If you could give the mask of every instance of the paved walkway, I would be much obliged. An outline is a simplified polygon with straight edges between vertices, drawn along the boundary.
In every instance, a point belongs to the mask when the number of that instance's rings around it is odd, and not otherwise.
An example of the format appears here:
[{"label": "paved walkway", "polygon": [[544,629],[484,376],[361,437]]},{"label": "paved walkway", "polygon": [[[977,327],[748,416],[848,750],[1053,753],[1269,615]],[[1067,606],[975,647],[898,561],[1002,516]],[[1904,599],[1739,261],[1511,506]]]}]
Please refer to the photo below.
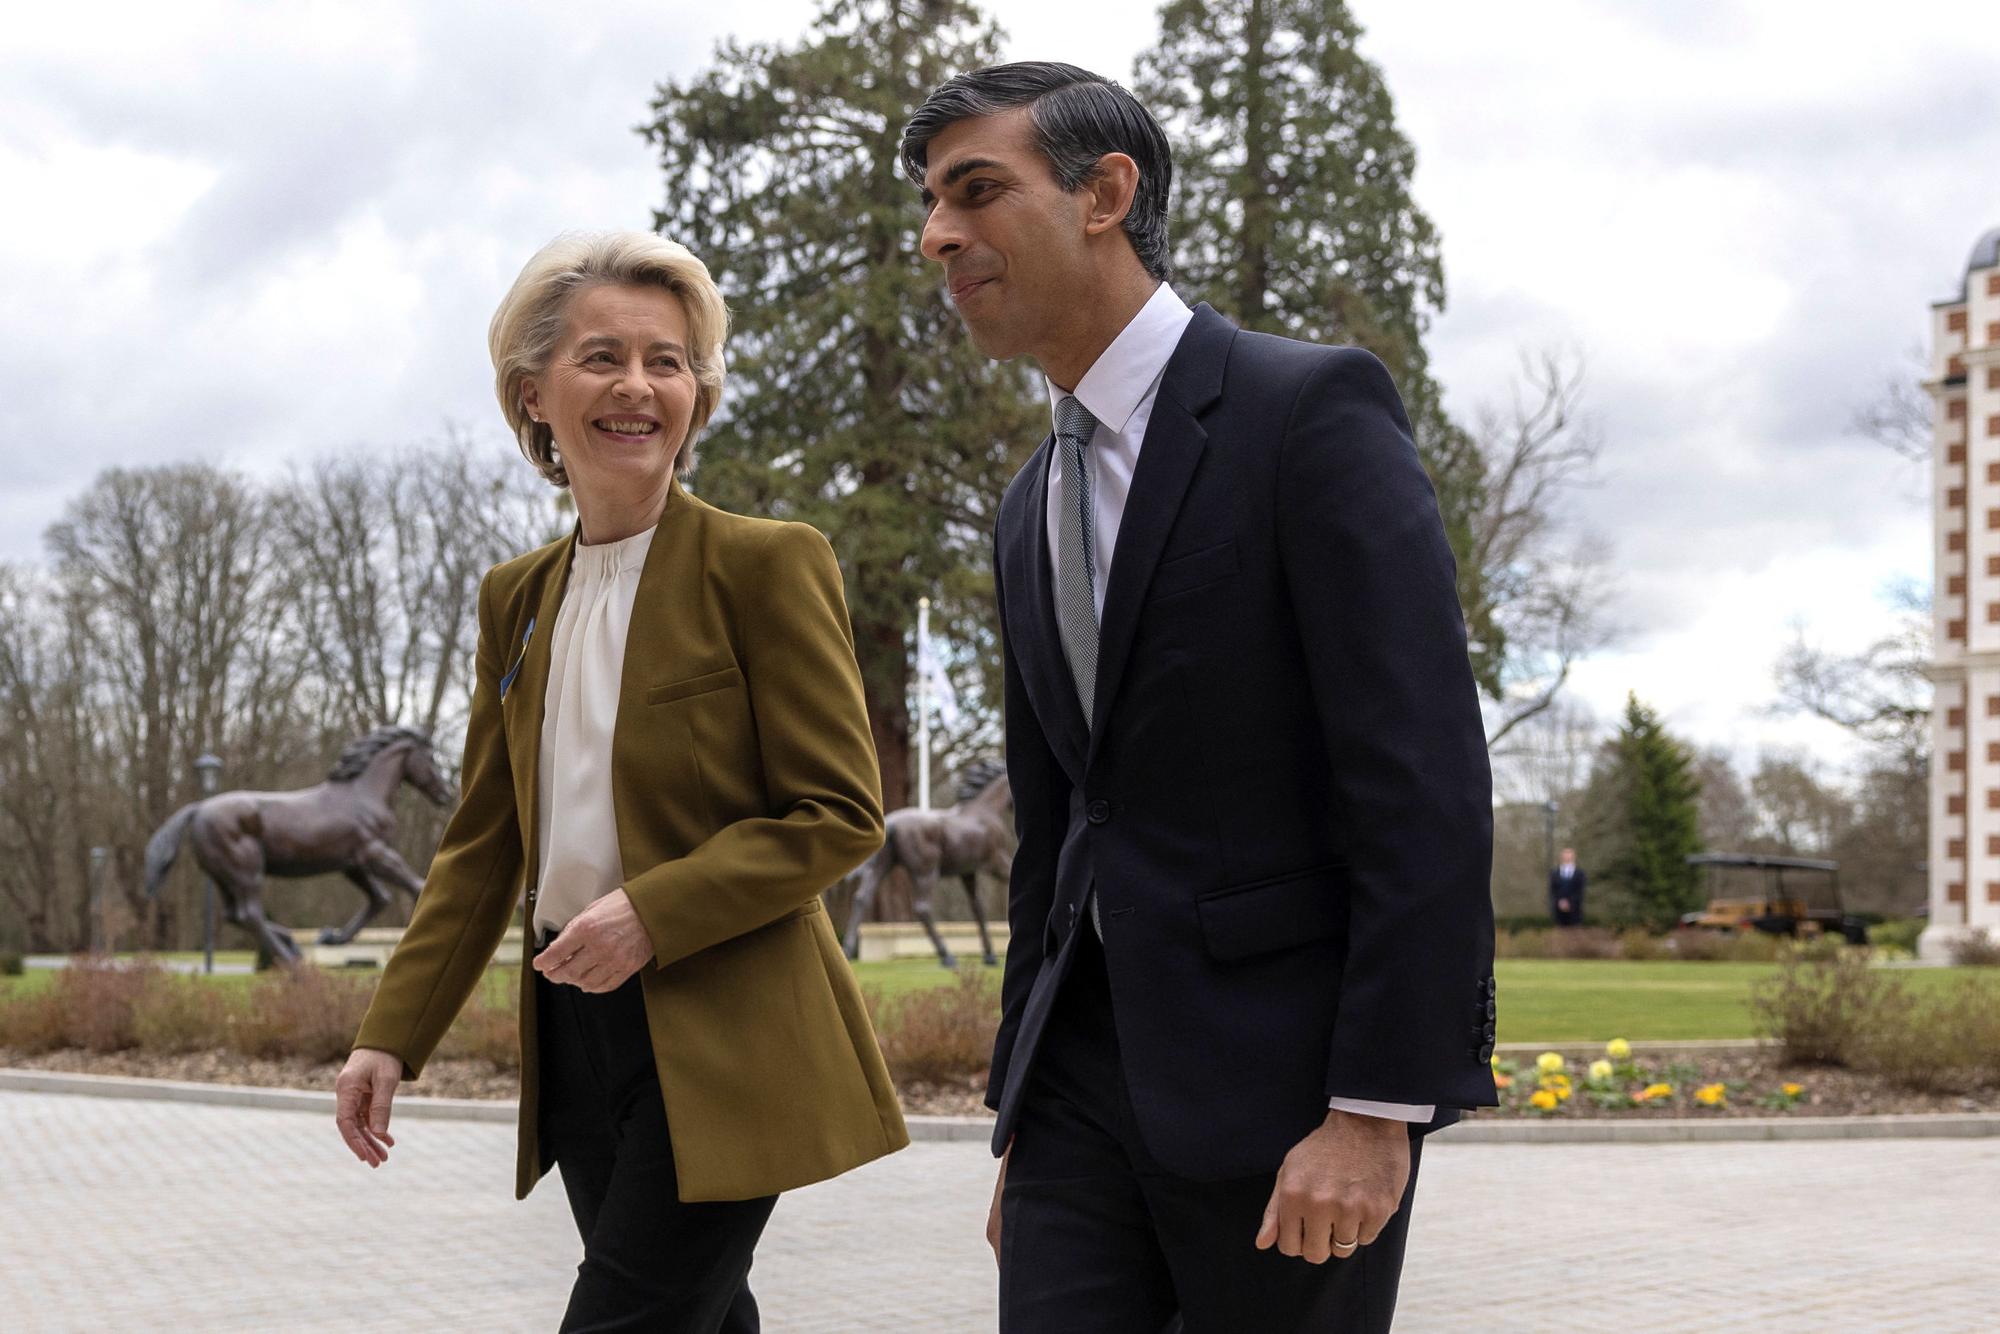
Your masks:
[{"label": "paved walkway", "polygon": [[[501,1125],[405,1121],[391,1163],[373,1174],[349,1157],[326,1118],[302,1113],[0,1092],[0,1322],[9,1330],[553,1330],[580,1250],[558,1184],[552,1177],[521,1205],[510,1200],[513,1130]],[[1398,1331],[1620,1328],[1949,1334],[2000,1329],[2000,1141],[1608,1146],[1455,1146],[1443,1135],[1426,1158]],[[994,1273],[980,1234],[993,1168],[979,1145],[921,1144],[841,1180],[787,1196],[760,1251],[754,1280],[772,1333],[851,1331],[941,1334],[993,1330]]]}]

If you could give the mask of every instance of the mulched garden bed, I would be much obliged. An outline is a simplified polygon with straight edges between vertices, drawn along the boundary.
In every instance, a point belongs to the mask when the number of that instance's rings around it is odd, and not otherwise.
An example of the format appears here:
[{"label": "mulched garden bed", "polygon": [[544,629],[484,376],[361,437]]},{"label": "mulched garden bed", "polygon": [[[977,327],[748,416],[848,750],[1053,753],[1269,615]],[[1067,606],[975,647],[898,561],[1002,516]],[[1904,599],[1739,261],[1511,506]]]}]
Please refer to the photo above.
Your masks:
[{"label": "mulched garden bed", "polygon": [[[1774,1049],[1683,1052],[1656,1058],[1640,1048],[1633,1060],[1655,1082],[1671,1083],[1674,1091],[1636,1107],[1614,1110],[1598,1106],[1584,1090],[1588,1063],[1602,1054],[1595,1048],[1561,1047],[1573,1092],[1554,1112],[1533,1112],[1526,1101],[1538,1083],[1533,1057],[1519,1059],[1505,1107],[1473,1113],[1482,1118],[1581,1119],[1641,1119],[1764,1117],[1777,1115],[1854,1116],[1897,1114],[2000,1113],[2000,1088],[1924,1093],[1898,1088],[1875,1076],[1835,1067],[1785,1065]],[[100,1054],[71,1049],[32,1055],[0,1046],[0,1066],[71,1073],[331,1091],[341,1064],[246,1058],[223,1050],[169,1055],[134,1051]],[[418,1082],[402,1086],[409,1096],[510,1100],[518,1095],[518,1076],[478,1059],[435,1059]],[[900,1089],[905,1110],[911,1114],[983,1116],[984,1075],[910,1084]],[[1787,1107],[1767,1106],[1763,1100],[1789,1082],[1804,1086],[1796,1102]],[[1693,1098],[1696,1088],[1723,1083],[1727,1094],[1718,1106],[1703,1106]]]}]

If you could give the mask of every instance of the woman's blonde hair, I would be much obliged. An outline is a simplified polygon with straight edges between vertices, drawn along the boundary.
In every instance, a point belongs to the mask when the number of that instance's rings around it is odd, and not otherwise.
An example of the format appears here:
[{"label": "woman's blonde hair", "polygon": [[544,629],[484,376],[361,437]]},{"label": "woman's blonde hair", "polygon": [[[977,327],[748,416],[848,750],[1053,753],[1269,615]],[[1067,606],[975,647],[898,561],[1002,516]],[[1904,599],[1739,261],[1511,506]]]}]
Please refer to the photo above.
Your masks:
[{"label": "woman's blonde hair", "polygon": [[565,232],[530,258],[503,299],[489,326],[489,344],[499,402],[524,454],[550,483],[564,488],[569,482],[549,425],[531,419],[521,396],[524,380],[547,370],[564,331],[567,302],[578,291],[594,285],[650,285],[665,289],[680,302],[689,326],[689,359],[697,390],[687,432],[677,449],[674,467],[685,475],[695,464],[694,442],[720,402],[725,376],[723,347],[728,325],[727,307],[706,266],[683,245],[646,231]]}]

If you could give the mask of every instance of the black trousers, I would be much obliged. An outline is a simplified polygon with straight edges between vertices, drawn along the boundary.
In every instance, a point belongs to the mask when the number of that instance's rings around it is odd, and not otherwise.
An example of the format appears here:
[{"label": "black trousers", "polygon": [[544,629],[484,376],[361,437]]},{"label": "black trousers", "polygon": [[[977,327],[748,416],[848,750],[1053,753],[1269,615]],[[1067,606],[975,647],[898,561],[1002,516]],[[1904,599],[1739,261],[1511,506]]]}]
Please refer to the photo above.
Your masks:
[{"label": "black trousers", "polygon": [[1396,1215],[1369,1247],[1320,1265],[1253,1246],[1276,1173],[1220,1182],[1195,1182],[1168,1174],[1148,1153],[1139,1136],[1121,1066],[1102,947],[1087,926],[1081,926],[1073,968],[1056,1000],[1037,1055],[1008,1163],[1002,1201],[1001,1334],[1290,1334],[1294,1331],[1376,1334],[1391,1329],[1422,1142],[1411,1137],[1411,1180]]},{"label": "black trousers", "polygon": [[775,1196],[739,1202],[682,1203],[638,976],[614,991],[597,995],[537,977],[540,1126],[545,1159],[554,1159],[585,1247],[562,1325],[561,1331],[647,1331],[656,1334],[757,1334],[760,1318],[747,1282],[753,1251],[775,1205]]}]

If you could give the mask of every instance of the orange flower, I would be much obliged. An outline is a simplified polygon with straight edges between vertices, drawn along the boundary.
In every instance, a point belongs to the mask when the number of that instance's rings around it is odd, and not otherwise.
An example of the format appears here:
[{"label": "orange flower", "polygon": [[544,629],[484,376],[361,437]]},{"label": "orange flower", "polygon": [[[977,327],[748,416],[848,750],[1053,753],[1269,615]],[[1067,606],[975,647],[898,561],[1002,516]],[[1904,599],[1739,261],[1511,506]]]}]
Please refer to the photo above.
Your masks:
[{"label": "orange flower", "polygon": [[1539,1090],[1530,1097],[1530,1105],[1539,1111],[1553,1111],[1558,1105],[1556,1095],[1547,1090]]},{"label": "orange flower", "polygon": [[1510,1088],[1514,1081],[1510,1076],[1496,1073],[1493,1077],[1496,1089],[1503,1090]]}]

